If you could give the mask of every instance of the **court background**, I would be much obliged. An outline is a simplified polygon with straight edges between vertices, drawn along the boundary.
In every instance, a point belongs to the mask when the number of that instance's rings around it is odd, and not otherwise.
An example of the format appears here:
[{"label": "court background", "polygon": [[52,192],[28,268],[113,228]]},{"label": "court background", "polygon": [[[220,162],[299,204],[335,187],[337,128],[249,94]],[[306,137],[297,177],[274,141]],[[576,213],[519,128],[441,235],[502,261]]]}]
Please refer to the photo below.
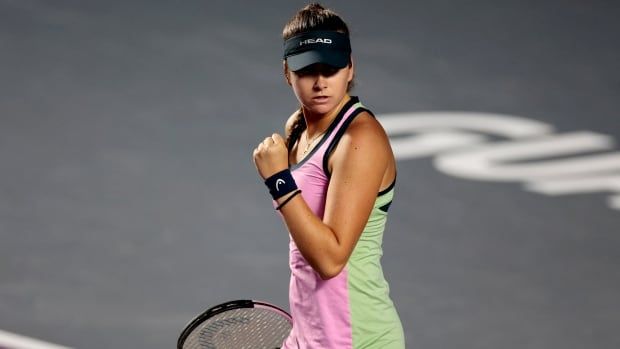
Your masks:
[{"label": "court background", "polygon": [[[287,247],[288,237],[250,160],[254,144],[274,131],[282,131],[284,121],[297,104],[282,75],[280,29],[304,1],[70,1],[0,0],[0,328],[76,348],[171,348],[185,323],[209,305],[237,298],[257,298],[287,307]],[[384,241],[383,266],[404,325],[409,348],[619,348],[620,311],[620,212],[605,206],[605,193],[551,197],[525,192],[518,183],[477,182],[448,176],[437,171],[429,159],[399,161],[398,187]],[[587,129],[620,139],[618,45],[620,7],[616,1],[435,1],[325,1],[350,23],[357,71],[355,93],[376,114],[442,110],[492,112],[522,116],[554,125],[559,133]]]}]

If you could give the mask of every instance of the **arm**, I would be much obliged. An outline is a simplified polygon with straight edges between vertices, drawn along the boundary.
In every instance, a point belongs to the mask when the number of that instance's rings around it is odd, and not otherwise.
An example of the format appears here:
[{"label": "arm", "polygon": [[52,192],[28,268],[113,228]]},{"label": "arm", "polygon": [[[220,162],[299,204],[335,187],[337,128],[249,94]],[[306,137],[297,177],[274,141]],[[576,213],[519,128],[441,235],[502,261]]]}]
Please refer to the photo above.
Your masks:
[{"label": "arm", "polygon": [[[349,127],[332,156],[330,160],[332,174],[326,200],[325,214],[322,222],[311,210],[301,196],[294,197],[281,211],[285,223],[300,252],[323,279],[328,279],[339,274],[346,264],[365,226],[377,196],[391,153],[388,140],[382,128],[374,118],[360,115]],[[286,196],[277,201],[284,202]]]},{"label": "arm", "polygon": [[346,264],[366,224],[374,203],[387,167],[389,144],[381,128],[373,118],[360,115],[348,128],[331,158],[332,174],[326,200],[325,214],[322,221],[312,213],[303,200],[295,198],[281,210],[284,220],[301,253],[324,280],[338,275]]}]

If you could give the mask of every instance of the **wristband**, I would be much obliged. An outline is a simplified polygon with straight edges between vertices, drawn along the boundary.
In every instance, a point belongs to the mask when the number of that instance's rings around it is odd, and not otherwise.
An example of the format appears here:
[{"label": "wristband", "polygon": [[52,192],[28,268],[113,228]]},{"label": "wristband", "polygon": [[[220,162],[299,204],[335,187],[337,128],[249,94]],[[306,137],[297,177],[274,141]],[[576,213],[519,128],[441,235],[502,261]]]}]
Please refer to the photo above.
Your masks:
[{"label": "wristband", "polygon": [[275,201],[276,200],[285,195],[298,189],[294,179],[289,169],[285,169],[271,176],[265,180],[265,184],[269,189],[269,191]]},{"label": "wristband", "polygon": [[298,189],[292,194],[284,201],[279,205],[276,208],[276,210],[279,210],[286,205],[289,201],[302,192],[302,191]]}]

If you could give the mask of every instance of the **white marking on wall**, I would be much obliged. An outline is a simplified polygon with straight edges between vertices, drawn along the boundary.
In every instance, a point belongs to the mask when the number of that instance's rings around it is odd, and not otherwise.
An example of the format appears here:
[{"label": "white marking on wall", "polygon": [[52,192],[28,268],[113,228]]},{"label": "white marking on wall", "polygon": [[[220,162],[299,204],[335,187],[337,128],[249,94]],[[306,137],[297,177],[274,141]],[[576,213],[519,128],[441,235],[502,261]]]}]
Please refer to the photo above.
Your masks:
[{"label": "white marking on wall", "polygon": [[[615,142],[611,136],[589,131],[580,131],[561,134],[554,133],[554,127],[538,121],[509,115],[482,113],[456,112],[393,113],[378,117],[390,137],[396,158],[400,160],[435,156],[433,163],[438,170],[449,175],[473,180],[490,181],[522,181],[526,190],[546,195],[562,195],[603,192],[620,193],[620,151],[588,155],[582,154],[613,150]],[[608,197],[608,204],[611,208],[620,210],[620,194]],[[508,139],[491,142],[489,135]]]},{"label": "white marking on wall", "polygon": [[[604,135],[587,132],[576,132],[568,134],[548,136],[537,139],[491,143],[456,152],[439,155],[435,160],[435,166],[444,173],[459,177],[477,180],[498,181],[526,181],[541,178],[569,176],[608,171],[620,170],[620,152],[600,155],[591,155],[558,160],[550,160],[534,162],[523,162],[530,160],[535,160],[610,149],[613,145],[611,138]],[[515,165],[510,162],[520,162]]]},{"label": "white marking on wall", "polygon": [[613,175],[594,175],[586,177],[551,179],[553,180],[541,180],[526,184],[525,189],[530,191],[552,196],[561,195],[613,191],[611,192],[620,192],[620,173]]},{"label": "white marking on wall", "polygon": [[70,349],[70,348],[50,343],[45,342],[37,339],[30,338],[12,333],[0,330],[0,348],[17,349]]},{"label": "white marking on wall", "polygon": [[612,208],[618,210],[620,210],[620,195],[616,195],[618,196],[613,196],[609,198],[608,199],[608,205]]}]

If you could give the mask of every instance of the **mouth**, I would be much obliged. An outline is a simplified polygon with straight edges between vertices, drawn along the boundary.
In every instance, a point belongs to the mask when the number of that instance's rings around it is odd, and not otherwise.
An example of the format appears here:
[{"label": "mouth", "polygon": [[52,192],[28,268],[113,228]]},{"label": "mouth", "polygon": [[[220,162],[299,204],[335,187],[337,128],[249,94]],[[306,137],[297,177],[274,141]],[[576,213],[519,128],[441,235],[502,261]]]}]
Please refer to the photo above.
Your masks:
[{"label": "mouth", "polygon": [[329,97],[330,96],[316,96],[312,98],[312,100],[319,103],[328,101]]}]

